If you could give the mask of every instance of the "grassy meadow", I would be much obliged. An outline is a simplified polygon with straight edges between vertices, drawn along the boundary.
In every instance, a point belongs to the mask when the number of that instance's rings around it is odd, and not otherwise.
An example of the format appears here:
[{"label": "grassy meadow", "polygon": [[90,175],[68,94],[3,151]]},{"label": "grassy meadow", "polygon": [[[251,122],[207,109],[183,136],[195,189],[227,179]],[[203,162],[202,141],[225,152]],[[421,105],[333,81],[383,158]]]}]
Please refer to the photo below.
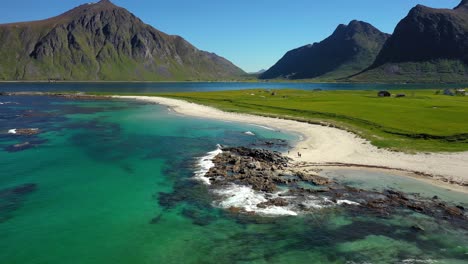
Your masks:
[{"label": "grassy meadow", "polygon": [[[285,118],[314,123],[325,123],[351,131],[369,140],[376,146],[389,149],[408,152],[423,151],[468,151],[468,96],[453,96],[437,95],[435,90],[408,90],[392,91],[392,97],[377,97],[377,91],[323,91],[277,90],[273,91],[261,90],[245,90],[243,91],[199,92],[164,94],[158,95],[211,106],[227,111]],[[395,98],[395,94],[405,94],[407,97]]]}]

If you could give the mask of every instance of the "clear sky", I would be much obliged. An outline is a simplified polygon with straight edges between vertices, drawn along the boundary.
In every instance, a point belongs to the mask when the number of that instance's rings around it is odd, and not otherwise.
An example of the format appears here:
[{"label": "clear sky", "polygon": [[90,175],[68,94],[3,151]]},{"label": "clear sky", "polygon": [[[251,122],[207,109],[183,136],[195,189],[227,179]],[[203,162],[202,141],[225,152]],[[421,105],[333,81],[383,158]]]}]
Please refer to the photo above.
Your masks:
[{"label": "clear sky", "polygon": [[[113,0],[112,2],[129,10],[145,22],[166,33],[180,35],[200,49],[216,53],[228,59],[248,72],[252,72],[269,68],[289,50],[311,43],[320,41],[332,33],[338,24],[348,24],[351,20],[356,19],[368,22],[387,33],[392,33],[397,23],[417,4],[440,8],[454,8],[461,0],[197,0]],[[35,20],[42,19],[57,15],[74,7],[90,1],[84,0],[1,0],[0,23]]]}]

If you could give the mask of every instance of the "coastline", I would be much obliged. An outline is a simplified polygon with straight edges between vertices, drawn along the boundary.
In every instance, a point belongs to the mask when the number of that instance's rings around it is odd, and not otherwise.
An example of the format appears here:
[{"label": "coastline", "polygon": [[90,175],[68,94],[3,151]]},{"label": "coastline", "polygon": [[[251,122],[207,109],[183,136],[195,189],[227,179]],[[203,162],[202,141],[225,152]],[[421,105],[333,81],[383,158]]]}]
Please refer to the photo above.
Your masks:
[{"label": "coastline", "polygon": [[[380,149],[372,145],[367,141],[349,132],[333,128],[284,119],[226,112],[210,107],[175,99],[147,96],[111,96],[117,99],[132,99],[160,104],[169,107],[175,112],[183,115],[204,118],[233,122],[247,123],[255,125],[264,126],[291,133],[301,135],[301,138],[287,156],[291,158],[295,166],[314,167],[329,167],[333,165],[368,168],[387,170],[394,170],[407,176],[456,191],[468,192],[468,152],[450,153],[426,153],[408,154]],[[299,151],[302,157],[296,156]]]}]

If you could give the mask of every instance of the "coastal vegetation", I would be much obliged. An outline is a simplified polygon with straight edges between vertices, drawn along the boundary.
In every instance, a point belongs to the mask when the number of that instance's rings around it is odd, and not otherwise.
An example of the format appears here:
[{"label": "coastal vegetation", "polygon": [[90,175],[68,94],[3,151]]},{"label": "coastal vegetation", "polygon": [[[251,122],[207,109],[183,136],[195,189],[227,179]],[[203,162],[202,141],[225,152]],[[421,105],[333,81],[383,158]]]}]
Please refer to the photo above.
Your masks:
[{"label": "coastal vegetation", "polygon": [[[151,94],[155,95],[185,100],[218,108],[225,111],[284,118],[325,125],[335,126],[352,132],[366,139],[370,140],[373,145],[399,151],[412,152],[416,151],[443,152],[464,151],[468,150],[468,124],[466,120],[468,113],[468,96],[447,96],[438,90],[392,90],[392,97],[377,97],[377,91],[313,91],[291,90],[244,90],[242,91],[199,92]],[[396,98],[397,94],[406,96]]]}]

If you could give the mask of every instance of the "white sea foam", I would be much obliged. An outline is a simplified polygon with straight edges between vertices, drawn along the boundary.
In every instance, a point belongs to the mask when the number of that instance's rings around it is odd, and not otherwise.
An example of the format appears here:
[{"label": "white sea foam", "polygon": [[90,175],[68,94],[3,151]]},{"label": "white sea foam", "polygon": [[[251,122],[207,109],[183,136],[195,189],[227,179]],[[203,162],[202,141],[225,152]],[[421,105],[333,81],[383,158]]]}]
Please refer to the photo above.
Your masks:
[{"label": "white sea foam", "polygon": [[[228,208],[232,207],[241,208],[249,212],[253,212],[264,215],[269,215],[273,216],[286,215],[294,216],[298,214],[290,208],[286,207],[272,206],[265,208],[259,208],[258,204],[268,201],[266,197],[265,198],[265,193],[258,192],[249,187],[232,184],[226,188],[214,191],[215,193],[221,196],[224,199],[215,203],[215,205],[224,208]],[[273,196],[277,196],[277,194]]]},{"label": "white sea foam", "polygon": [[16,102],[0,102],[0,105],[13,104],[19,104]]},{"label": "white sea foam", "polygon": [[209,185],[211,184],[208,178],[206,177],[205,176],[208,171],[213,167],[216,165],[213,162],[214,156],[215,158],[218,154],[222,153],[221,146],[217,144],[217,149],[213,151],[209,152],[204,156],[199,159],[198,164],[198,169],[195,173],[195,174],[194,178],[203,182]]},{"label": "white sea foam", "polygon": [[307,200],[301,203],[305,208],[310,209],[321,209],[325,207],[326,207],[321,201],[317,200]]},{"label": "white sea foam", "polygon": [[340,205],[344,204],[351,205],[359,205],[359,203],[353,201],[345,200],[337,200],[337,204]]},{"label": "white sea foam", "polygon": [[243,133],[247,135],[255,136],[255,134],[254,133],[250,131],[247,131]]},{"label": "white sea foam", "polygon": [[17,134],[16,129],[10,129],[9,131],[8,129],[8,134],[16,134],[16,132]]}]

